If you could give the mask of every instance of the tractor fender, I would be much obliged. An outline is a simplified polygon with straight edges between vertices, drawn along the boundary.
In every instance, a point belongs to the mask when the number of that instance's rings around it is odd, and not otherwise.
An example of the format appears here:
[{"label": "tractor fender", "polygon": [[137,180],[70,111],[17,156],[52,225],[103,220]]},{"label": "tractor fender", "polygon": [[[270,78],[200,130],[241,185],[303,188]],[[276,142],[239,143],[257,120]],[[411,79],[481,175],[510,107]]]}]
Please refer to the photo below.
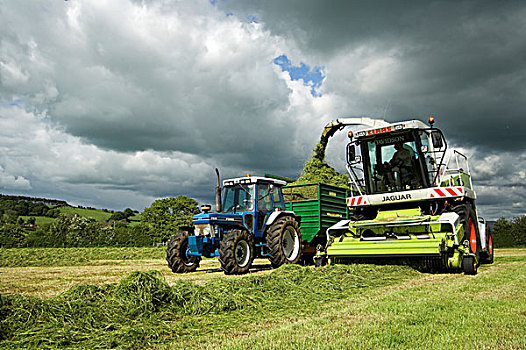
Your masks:
[{"label": "tractor fender", "polygon": [[275,211],[271,213],[267,220],[266,225],[266,226],[270,226],[278,217],[285,216],[291,216],[296,217],[295,213],[292,211]]}]

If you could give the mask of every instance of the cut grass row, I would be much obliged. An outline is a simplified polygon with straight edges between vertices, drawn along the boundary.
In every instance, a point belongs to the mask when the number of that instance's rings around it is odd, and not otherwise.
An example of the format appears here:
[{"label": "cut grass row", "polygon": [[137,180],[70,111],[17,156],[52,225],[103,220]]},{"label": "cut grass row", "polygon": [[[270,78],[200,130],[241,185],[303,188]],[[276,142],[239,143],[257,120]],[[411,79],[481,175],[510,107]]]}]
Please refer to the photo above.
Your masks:
[{"label": "cut grass row", "polygon": [[85,248],[0,248],[0,267],[13,267],[36,266],[40,267],[47,266],[75,266],[95,264],[101,260],[141,260],[164,259],[166,253],[164,247],[89,247]]},{"label": "cut grass row", "polygon": [[[4,339],[0,346],[9,347],[128,347],[150,347],[190,341],[194,336],[204,336],[207,332],[228,331],[237,325],[243,327],[247,321],[256,322],[269,317],[299,316],[304,312],[313,312],[325,303],[368,290],[395,283],[415,276],[417,272],[407,267],[358,265],[346,266],[333,266],[322,269],[287,265],[265,276],[255,275],[232,279],[220,278],[212,280],[202,286],[180,280],[171,287],[167,284],[158,272],[134,272],[116,285],[86,285],[78,286],[54,298],[44,300],[19,296],[3,296],[0,311],[4,319],[1,323],[0,333]],[[219,323],[212,326],[214,320]]]}]

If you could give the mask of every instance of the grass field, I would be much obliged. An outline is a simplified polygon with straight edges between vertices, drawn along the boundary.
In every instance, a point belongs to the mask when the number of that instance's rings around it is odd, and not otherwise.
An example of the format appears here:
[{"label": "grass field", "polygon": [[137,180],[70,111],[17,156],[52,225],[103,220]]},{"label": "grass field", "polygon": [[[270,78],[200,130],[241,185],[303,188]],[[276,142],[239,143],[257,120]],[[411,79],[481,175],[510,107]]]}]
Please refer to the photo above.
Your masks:
[{"label": "grass field", "polygon": [[105,222],[112,214],[112,213],[97,209],[91,209],[71,207],[61,207],[60,210],[61,213],[75,213],[81,216],[82,216],[95,219],[96,221],[100,221]]},{"label": "grass field", "polygon": [[[215,260],[205,260],[197,273],[183,275],[172,274],[164,264],[162,248],[134,248],[136,256],[125,250],[112,252],[112,248],[90,248],[82,252],[73,247],[74,256],[83,253],[87,260],[69,263],[63,250],[38,251],[34,256],[46,256],[46,266],[17,267],[17,260],[32,261],[21,257],[31,255],[32,249],[10,249],[0,251],[0,261],[10,261],[0,268],[1,289],[0,316],[0,347],[7,348],[39,347],[43,348],[70,347],[174,348],[277,349],[287,348],[332,349],[358,348],[519,349],[526,348],[526,249],[502,249],[497,251],[494,265],[483,265],[475,277],[461,274],[423,274],[405,266],[350,265],[321,268],[290,266],[271,271],[265,261],[258,261],[252,275],[223,277]],[[161,272],[144,272],[153,269]]]},{"label": "grass field", "polygon": [[35,223],[37,226],[41,226],[47,224],[49,224],[55,221],[57,219],[43,216],[20,216],[20,218],[23,218],[26,223],[28,219],[32,217],[36,218],[35,219]]},{"label": "grass field", "polygon": [[[93,219],[100,222],[105,222],[113,214],[110,212],[106,212],[100,209],[93,209],[70,207],[60,207],[60,212],[64,214],[69,213],[75,213],[81,216]],[[19,216],[26,221],[31,217],[34,217],[36,222],[36,226],[40,226],[54,222],[57,219],[43,216]],[[130,226],[134,226],[139,224],[141,219],[141,215],[137,214],[129,218],[130,222]]]}]

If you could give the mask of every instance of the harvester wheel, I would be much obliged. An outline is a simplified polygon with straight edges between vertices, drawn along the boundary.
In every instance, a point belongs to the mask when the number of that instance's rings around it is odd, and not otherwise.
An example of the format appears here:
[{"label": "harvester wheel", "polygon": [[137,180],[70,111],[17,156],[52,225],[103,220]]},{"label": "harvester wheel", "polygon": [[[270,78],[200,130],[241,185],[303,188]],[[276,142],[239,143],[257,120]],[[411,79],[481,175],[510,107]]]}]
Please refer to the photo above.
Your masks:
[{"label": "harvester wheel", "polygon": [[463,226],[464,236],[463,241],[468,241],[468,246],[469,252],[475,256],[477,264],[481,263],[480,262],[480,257],[481,245],[479,232],[475,212],[470,204],[462,204],[453,208],[453,211],[458,214],[460,218],[460,222]]},{"label": "harvester wheel", "polygon": [[462,268],[465,274],[470,275],[476,275],[477,273],[477,264],[474,257],[472,256],[465,256],[462,261]]},{"label": "harvester wheel", "polygon": [[199,266],[201,260],[200,256],[187,256],[188,243],[188,239],[189,233],[185,231],[181,231],[172,236],[168,243],[166,250],[167,254],[166,258],[168,265],[174,273],[183,273],[192,272],[196,270]]},{"label": "harvester wheel", "polygon": [[299,225],[293,216],[282,216],[275,221],[269,228],[266,239],[269,252],[269,259],[273,268],[277,268],[283,264],[295,264],[299,262],[301,255],[301,235]]},{"label": "harvester wheel", "polygon": [[487,246],[486,244],[487,250],[487,256],[485,260],[484,259],[484,263],[488,264],[492,264],[494,261],[494,254],[492,238],[491,233],[488,229],[487,232]]},{"label": "harvester wheel", "polygon": [[219,259],[221,267],[225,274],[229,275],[234,274],[243,274],[248,272],[251,266],[255,256],[254,239],[252,235],[246,230],[235,229],[226,233],[223,237],[220,243],[219,253],[220,253]]},{"label": "harvester wheel", "polygon": [[326,256],[321,256],[319,257],[315,257],[314,259],[315,263],[315,267],[320,267],[328,265],[328,260]]}]

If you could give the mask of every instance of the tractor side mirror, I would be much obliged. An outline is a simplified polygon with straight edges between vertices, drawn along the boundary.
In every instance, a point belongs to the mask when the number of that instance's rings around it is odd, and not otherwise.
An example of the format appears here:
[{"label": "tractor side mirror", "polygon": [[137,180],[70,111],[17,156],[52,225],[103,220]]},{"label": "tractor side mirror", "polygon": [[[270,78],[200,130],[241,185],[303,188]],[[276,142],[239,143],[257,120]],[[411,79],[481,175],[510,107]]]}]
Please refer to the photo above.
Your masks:
[{"label": "tractor side mirror", "polygon": [[433,147],[439,149],[443,147],[443,141],[441,133],[437,131],[433,131],[431,134],[432,144],[433,142]]},{"label": "tractor side mirror", "polygon": [[354,145],[351,143],[350,142],[347,146],[346,153],[347,159],[347,163],[350,164],[354,163],[355,161],[356,156],[355,145]]}]

